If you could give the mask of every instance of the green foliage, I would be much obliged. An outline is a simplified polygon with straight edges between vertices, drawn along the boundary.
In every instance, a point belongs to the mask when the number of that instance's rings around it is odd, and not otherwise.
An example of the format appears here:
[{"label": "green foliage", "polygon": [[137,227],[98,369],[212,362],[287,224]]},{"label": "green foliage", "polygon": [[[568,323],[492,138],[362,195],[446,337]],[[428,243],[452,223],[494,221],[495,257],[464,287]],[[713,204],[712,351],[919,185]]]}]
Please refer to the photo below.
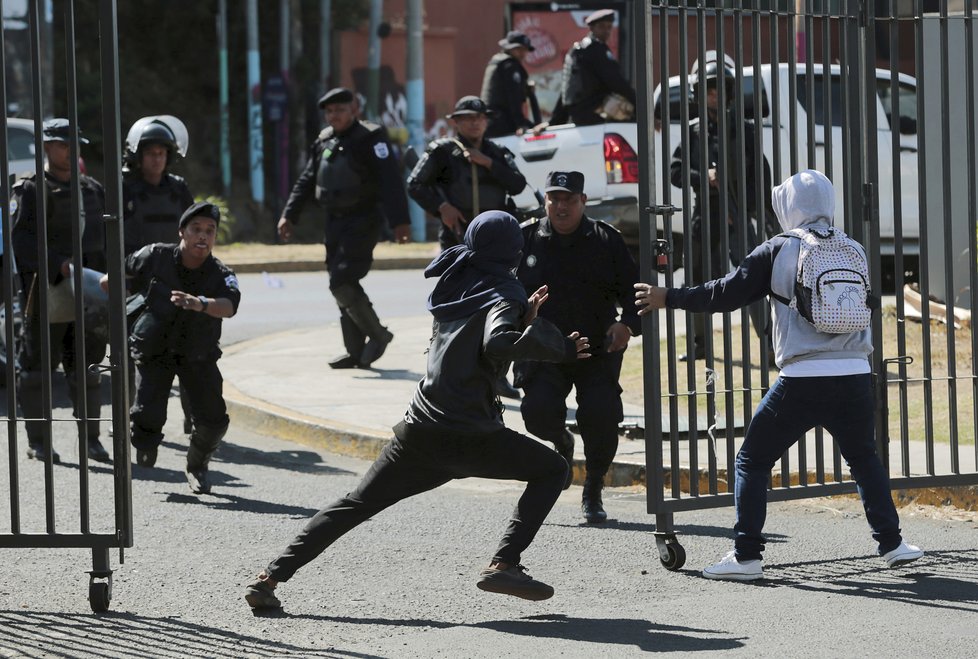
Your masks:
[{"label": "green foliage", "polygon": [[218,226],[216,245],[226,245],[233,242],[237,220],[236,216],[233,214],[226,199],[215,195],[208,195],[195,197],[195,202],[205,202],[210,203],[218,207],[221,213],[221,220]]}]

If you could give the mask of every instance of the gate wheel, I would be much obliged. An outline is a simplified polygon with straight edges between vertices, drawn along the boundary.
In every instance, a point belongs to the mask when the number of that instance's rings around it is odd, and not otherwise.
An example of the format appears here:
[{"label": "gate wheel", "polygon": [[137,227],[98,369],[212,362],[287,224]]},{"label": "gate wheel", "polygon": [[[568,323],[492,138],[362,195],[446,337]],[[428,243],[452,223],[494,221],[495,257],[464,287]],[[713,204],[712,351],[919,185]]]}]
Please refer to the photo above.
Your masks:
[{"label": "gate wheel", "polygon": [[111,596],[109,583],[91,580],[89,587],[89,600],[92,611],[96,613],[108,612]]},{"label": "gate wheel", "polygon": [[686,554],[684,548],[679,543],[671,543],[666,545],[666,558],[660,554],[660,561],[667,570],[676,571],[682,568],[686,561]]}]

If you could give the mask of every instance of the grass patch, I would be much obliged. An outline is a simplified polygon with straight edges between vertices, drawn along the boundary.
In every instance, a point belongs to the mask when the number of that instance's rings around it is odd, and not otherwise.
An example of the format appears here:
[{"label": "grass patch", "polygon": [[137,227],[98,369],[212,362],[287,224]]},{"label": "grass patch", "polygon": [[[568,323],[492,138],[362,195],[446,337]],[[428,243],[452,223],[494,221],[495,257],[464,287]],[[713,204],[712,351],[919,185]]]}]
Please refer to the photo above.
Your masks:
[{"label": "grass patch", "polygon": [[[948,442],[956,430],[959,444],[974,444],[976,419],[975,400],[975,373],[972,362],[972,329],[955,329],[949,346],[948,326],[935,323],[926,328],[916,321],[899,322],[894,307],[883,309],[883,356],[887,361],[904,355],[912,361],[906,364],[887,363],[887,384],[888,428],[891,441],[924,440],[928,434],[928,425],[935,442]],[[715,374],[709,384],[705,361],[697,361],[693,367],[677,361],[669,363],[665,339],[660,344],[659,384],[663,397],[663,408],[667,408],[669,396],[677,398],[681,416],[688,415],[691,402],[696,405],[695,412],[702,420],[708,417],[712,405],[717,419],[722,419],[730,412],[734,419],[742,419],[755,409],[767,387],[778,376],[775,369],[765,375],[756,364],[759,359],[759,342],[752,332],[746,335],[752,366],[744,370],[744,327],[731,327],[729,340],[725,346],[722,326],[716,322],[713,337]],[[643,405],[643,360],[641,347],[636,345],[625,352],[621,380],[624,401],[637,405]],[[676,354],[685,353],[685,336],[677,336]],[[675,372],[670,382],[670,365]]]}]

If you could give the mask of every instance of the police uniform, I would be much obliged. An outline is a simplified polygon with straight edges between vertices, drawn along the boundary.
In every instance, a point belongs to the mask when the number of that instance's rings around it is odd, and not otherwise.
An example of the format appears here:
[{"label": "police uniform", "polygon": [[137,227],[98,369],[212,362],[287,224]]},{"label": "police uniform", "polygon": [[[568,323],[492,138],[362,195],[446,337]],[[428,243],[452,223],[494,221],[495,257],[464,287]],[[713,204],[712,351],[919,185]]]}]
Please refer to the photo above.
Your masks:
[{"label": "police uniform", "polygon": [[[606,97],[613,93],[619,94],[634,104],[636,100],[635,92],[622,73],[621,68],[607,44],[590,34],[570,48],[565,56],[560,100],[553,114],[579,125],[599,124],[605,121],[598,112]],[[601,10],[590,15],[584,20],[588,26],[600,21],[613,20],[614,10]]]},{"label": "police uniform", "polygon": [[510,48],[523,47],[531,52],[535,50],[526,35],[517,31],[511,31],[499,44],[504,50],[491,58],[484,74],[481,96],[485,101],[490,111],[488,127],[485,136],[490,138],[514,134],[517,130],[531,128],[533,124],[525,115],[523,108],[528,96],[529,76],[521,61],[508,52]]},{"label": "police uniform", "polygon": [[[17,344],[17,393],[23,416],[35,419],[43,417],[41,389],[43,346],[41,340],[39,286],[60,284],[64,278],[61,272],[62,263],[73,258],[72,229],[74,220],[71,208],[73,190],[80,188],[84,230],[82,234],[82,266],[105,272],[106,264],[103,216],[105,204],[103,186],[87,175],[79,175],[78,188],[45,172],[43,178],[45,200],[47,244],[47,273],[38,278],[38,219],[36,213],[37,174],[19,180],[13,187],[11,201],[12,247],[26,302],[22,334]],[[52,367],[62,363],[76,418],[81,416],[75,371],[80,368],[85,371],[87,430],[90,457],[104,462],[110,459],[99,441],[101,406],[100,374],[88,372],[87,365],[100,363],[105,358],[108,339],[108,325],[104,310],[91,309],[85,316],[84,357],[75,353],[75,322],[50,324],[50,362]],[[44,457],[44,422],[27,420],[26,426],[31,457]],[[44,141],[69,141],[69,128],[66,119],[45,121]]]},{"label": "police uniform", "polygon": [[[393,336],[380,322],[360,282],[369,272],[382,221],[385,216],[391,228],[409,223],[406,197],[398,163],[383,126],[355,119],[350,127],[340,134],[327,126],[310,147],[306,165],[296,182],[282,214],[288,220],[296,224],[305,205],[312,196],[326,211],[325,231],[326,263],[330,279],[330,290],[336,300],[341,313],[341,328],[347,354],[329,363],[335,368],[365,367],[380,356]],[[326,93],[320,100],[320,107],[335,103],[352,103],[353,95],[349,89],[337,88]]]},{"label": "police uniform", "polygon": [[[572,234],[557,234],[547,217],[524,224],[523,259],[516,274],[529,294],[544,285],[548,285],[548,299],[537,314],[552,322],[566,335],[576,331],[590,339],[592,358],[569,363],[517,362],[514,366],[516,385],[523,388],[521,411],[528,432],[560,447],[565,441],[566,399],[573,386],[576,391],[578,405],[576,420],[584,445],[586,464],[585,497],[592,496],[599,500],[603,479],[616,453],[618,442],[618,426],[624,417],[619,382],[623,351],[607,352],[607,332],[613,323],[620,322],[627,326],[632,335],[640,335],[641,325],[634,302],[633,286],[638,280],[637,268],[619,232],[607,223],[584,216]],[[583,188],[583,176],[576,172],[566,173],[554,172],[547,185],[580,193]],[[579,183],[566,181],[572,175],[579,177]]]},{"label": "police uniform", "polygon": [[137,170],[129,173],[123,179],[124,226],[125,240],[125,253],[129,255],[145,245],[159,242],[172,243],[176,239],[179,219],[184,211],[194,203],[193,196],[186,182],[182,177],[165,172],[159,185],[149,184]]},{"label": "police uniform", "polygon": [[[684,163],[688,165],[694,204],[691,220],[691,235],[692,243],[689,285],[694,285],[724,276],[730,269],[731,261],[735,267],[759,242],[752,222],[746,222],[746,236],[742,219],[744,212],[751,218],[764,217],[766,204],[758,202],[755,171],[756,161],[754,122],[744,121],[738,134],[736,114],[732,106],[727,111],[725,126],[727,162],[721,156],[721,133],[716,117],[707,113],[690,121],[687,149],[680,145],[674,151],[670,165],[670,178],[673,185],[681,189],[685,184],[683,176]],[[704,339],[706,332],[705,315],[695,314],[691,333],[694,343],[694,358],[701,359],[705,356]],[[705,179],[710,168],[717,168],[726,185],[726,209],[729,219],[721,216],[722,205],[720,188],[711,187]],[[756,332],[760,337],[766,334],[765,304],[757,303],[747,307]],[[709,223],[709,241],[705,263],[702,246],[705,215]],[[770,169],[765,158],[761,155],[765,190],[770,191]],[[738,139],[743,144],[744,172],[739,169],[740,154],[736,152]],[[747,195],[746,203],[740,202],[739,195],[742,182]],[[704,184],[708,191],[708,201],[700,196]],[[727,234],[728,252],[723,250],[724,234]],[[725,95],[729,101],[733,92],[732,84]],[[705,141],[707,161],[701,161]]]},{"label": "police uniform", "polygon": [[[175,290],[198,296],[229,299],[236,313],[240,300],[239,283],[233,271],[211,254],[199,268],[189,269],[182,264],[180,245],[171,243],[157,243],[144,247],[127,257],[125,267],[131,290],[143,298],[142,311],[131,325],[129,339],[130,353],[136,364],[136,396],[131,411],[131,442],[137,450],[137,464],[148,466],[155,464],[156,452],[163,439],[162,429],[166,420],[168,398],[174,377],[178,375],[186,390],[194,421],[188,453],[188,471],[202,466],[205,472],[209,460],[226,432],[229,420],[222,392],[223,381],[217,362],[222,354],[219,344],[223,320],[198,311],[179,308],[171,302],[170,293]],[[184,215],[188,222],[196,216],[218,211],[212,205],[201,202],[190,207]]]},{"label": "police uniform", "polygon": [[[490,169],[472,164],[465,156],[463,151],[474,146],[463,137],[443,138],[432,141],[408,178],[408,193],[424,210],[438,217],[440,205],[446,201],[458,209],[465,219],[460,233],[464,233],[464,227],[479,213],[489,210],[514,210],[507,197],[521,193],[526,184],[525,177],[518,171],[513,153],[485,138],[477,149],[493,161]],[[461,98],[451,116],[474,113],[489,114],[488,107],[477,97],[470,96]],[[460,243],[460,236],[443,224],[439,238],[441,248],[447,249]],[[478,191],[478,208],[474,208],[476,187]]]}]

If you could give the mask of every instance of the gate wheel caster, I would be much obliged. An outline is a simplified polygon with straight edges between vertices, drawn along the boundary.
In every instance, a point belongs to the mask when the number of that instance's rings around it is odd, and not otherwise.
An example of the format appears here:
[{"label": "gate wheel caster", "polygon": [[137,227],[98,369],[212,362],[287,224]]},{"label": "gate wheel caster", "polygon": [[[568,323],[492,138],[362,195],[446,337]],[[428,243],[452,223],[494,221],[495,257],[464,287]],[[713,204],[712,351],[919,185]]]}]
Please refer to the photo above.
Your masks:
[{"label": "gate wheel caster", "polygon": [[660,561],[664,568],[671,571],[677,571],[685,565],[686,559],[686,554],[684,549],[681,544],[677,541],[674,533],[666,533],[660,534],[656,533],[656,543],[659,554]]},{"label": "gate wheel caster", "polygon": [[96,613],[102,613],[108,611],[111,598],[111,576],[108,581],[96,581],[95,577],[91,577],[89,587],[89,601],[92,611]]}]

